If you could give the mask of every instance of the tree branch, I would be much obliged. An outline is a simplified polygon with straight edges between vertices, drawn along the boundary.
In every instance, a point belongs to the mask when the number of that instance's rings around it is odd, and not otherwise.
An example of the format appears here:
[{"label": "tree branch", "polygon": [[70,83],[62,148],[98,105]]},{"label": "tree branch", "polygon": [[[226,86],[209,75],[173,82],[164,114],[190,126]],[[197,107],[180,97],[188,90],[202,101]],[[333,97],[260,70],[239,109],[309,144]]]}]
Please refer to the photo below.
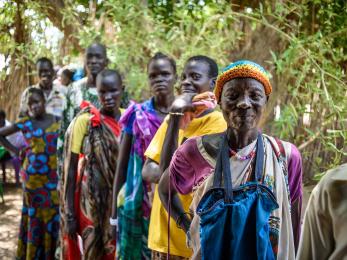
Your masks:
[{"label": "tree branch", "polygon": [[79,40],[76,36],[78,33],[78,27],[82,27],[82,23],[78,18],[74,17],[74,21],[70,21],[66,22],[64,19],[64,11],[66,7],[64,0],[38,0],[39,5],[38,6],[40,11],[46,15],[48,19],[52,22],[52,24],[64,33],[64,37],[72,44],[73,48],[79,51],[83,51],[83,48],[79,45]]}]

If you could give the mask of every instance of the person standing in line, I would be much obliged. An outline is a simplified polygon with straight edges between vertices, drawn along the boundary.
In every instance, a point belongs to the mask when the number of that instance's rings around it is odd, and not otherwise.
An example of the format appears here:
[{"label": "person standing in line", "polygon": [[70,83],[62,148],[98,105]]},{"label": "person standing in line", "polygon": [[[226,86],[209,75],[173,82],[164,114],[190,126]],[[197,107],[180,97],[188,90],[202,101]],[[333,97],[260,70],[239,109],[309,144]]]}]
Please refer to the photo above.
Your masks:
[{"label": "person standing in line", "polygon": [[[163,174],[158,189],[161,200],[167,211],[171,207],[171,216],[177,224],[187,235],[187,241],[194,251],[193,259],[295,259],[295,246],[299,238],[302,194],[302,165],[300,153],[294,145],[261,133],[259,125],[272,89],[267,72],[259,65],[251,61],[243,60],[228,65],[218,77],[216,83],[215,94],[228,127],[223,133],[206,135],[189,139],[177,149],[168,170]],[[183,208],[184,202],[178,199],[178,194],[191,194],[193,191],[193,199],[188,212]]]},{"label": "person standing in line", "polygon": [[46,112],[61,118],[65,104],[65,97],[67,90],[64,86],[57,84],[53,83],[54,77],[54,71],[53,64],[51,60],[45,57],[37,59],[36,66],[37,72],[39,79],[39,83],[35,85],[29,87],[24,90],[21,97],[19,113],[19,117],[27,116],[29,111],[27,105],[28,92],[29,88],[33,87],[41,89],[43,91],[45,98]]},{"label": "person standing in line", "polygon": [[[23,149],[26,145],[26,142],[23,135],[19,130],[18,132],[17,132],[6,137],[7,140],[14,146],[19,149]],[[16,183],[18,186],[20,182],[19,178],[19,174],[21,166],[21,160],[17,155],[12,152],[10,152],[10,158],[13,165],[13,167],[15,171],[15,177]],[[12,124],[7,120],[6,119],[6,112],[0,109],[0,128],[7,126],[9,126]],[[2,160],[1,156],[0,154],[0,160]],[[6,169],[2,169],[3,171]]]},{"label": "person standing in line", "polygon": [[67,131],[64,146],[64,179],[61,180],[63,204],[61,208],[62,214],[61,230],[62,236],[62,259],[69,260],[82,258],[87,259],[114,259],[116,245],[109,221],[111,213],[112,189],[118,156],[121,127],[118,122],[121,115],[120,104],[123,91],[123,86],[120,74],[114,70],[105,69],[98,74],[96,81],[97,91],[102,108],[98,109],[89,102],[83,101],[81,105],[81,110],[71,123]]},{"label": "person standing in line", "polygon": [[104,45],[97,43],[92,43],[85,51],[85,65],[87,76],[75,82],[67,89],[65,105],[62,114],[62,118],[61,127],[59,132],[58,145],[58,174],[61,175],[64,160],[63,155],[64,139],[66,130],[71,122],[80,110],[80,105],[83,101],[87,101],[94,105],[98,110],[101,106],[98,97],[96,86],[96,78],[99,72],[106,68],[108,63],[106,47]]},{"label": "person standing in line", "polygon": [[[21,175],[23,183],[23,203],[16,259],[24,260],[35,259],[49,259],[53,260],[58,239],[59,223],[59,199],[57,189],[58,178],[56,170],[57,166],[56,155],[56,148],[59,125],[59,118],[45,111],[45,97],[44,92],[39,88],[33,87],[26,90],[27,100],[28,116],[22,117],[14,124],[0,129],[0,142],[10,151],[23,159],[21,171]],[[28,145],[27,147],[21,150],[11,144],[5,137],[19,131],[22,132]]]},{"label": "person standing in line", "polygon": [[120,121],[123,127],[123,135],[120,147],[120,152],[114,185],[111,222],[118,224],[117,255],[117,259],[150,259],[151,255],[150,251],[147,246],[148,230],[152,200],[150,195],[151,189],[150,183],[144,182],[141,174],[144,161],[144,152],[167,114],[174,98],[174,85],[177,79],[176,68],[176,64],[174,60],[168,56],[161,53],[156,53],[150,60],[147,67],[148,79],[153,96],[148,100],[140,104],[133,104],[126,110]]},{"label": "person standing in line", "polygon": [[298,260],[315,259],[331,259],[333,260],[346,259],[347,255],[347,180],[347,164],[343,164],[328,171],[313,190],[309,199],[305,214],[302,233],[297,258]]},{"label": "person standing in line", "polygon": [[[163,122],[147,149],[145,153],[147,159],[142,171],[143,179],[152,183],[158,183],[162,174],[169,165],[173,154],[179,145],[181,145],[187,138],[212,133],[218,133],[226,130],[226,124],[221,113],[214,110],[216,104],[214,96],[211,92],[214,88],[216,78],[218,74],[218,68],[216,62],[207,56],[200,55],[189,58],[185,64],[181,78],[180,91],[182,95],[177,97],[171,106],[168,119]],[[169,253],[171,259],[188,259],[192,254],[192,250],[186,246],[185,239],[185,234],[182,230],[178,228],[174,221],[170,221],[170,236],[168,241],[168,230],[169,218],[159,198],[157,185],[156,186],[150,220],[148,242],[148,246],[152,251],[152,259],[166,259]],[[179,196],[183,203],[184,207],[187,211],[192,199],[192,195]]]},{"label": "person standing in line", "polygon": [[60,81],[63,86],[68,87],[73,81],[73,76],[75,72],[74,70],[67,68],[63,68],[61,72],[60,79]]}]

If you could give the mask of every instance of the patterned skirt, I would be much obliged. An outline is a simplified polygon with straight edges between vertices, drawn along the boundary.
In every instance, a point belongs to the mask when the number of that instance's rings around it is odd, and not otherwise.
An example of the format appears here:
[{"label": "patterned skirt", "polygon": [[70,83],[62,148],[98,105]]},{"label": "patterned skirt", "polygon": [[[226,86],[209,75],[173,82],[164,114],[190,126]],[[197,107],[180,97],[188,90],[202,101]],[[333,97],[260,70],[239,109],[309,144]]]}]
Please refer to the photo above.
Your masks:
[{"label": "patterned skirt", "polygon": [[59,226],[59,203],[57,191],[48,189],[44,187],[41,187],[34,190],[30,190],[24,187],[23,196],[23,204],[19,235],[16,259],[44,259],[49,260],[54,258],[55,251],[58,238]]}]

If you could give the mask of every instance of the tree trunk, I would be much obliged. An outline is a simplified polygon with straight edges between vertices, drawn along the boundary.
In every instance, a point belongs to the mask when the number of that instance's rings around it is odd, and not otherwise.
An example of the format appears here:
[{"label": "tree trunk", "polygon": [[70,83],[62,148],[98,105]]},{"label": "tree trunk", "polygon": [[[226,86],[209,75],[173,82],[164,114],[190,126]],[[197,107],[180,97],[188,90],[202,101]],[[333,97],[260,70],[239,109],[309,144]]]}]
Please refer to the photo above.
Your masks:
[{"label": "tree trunk", "polygon": [[[0,83],[0,98],[1,108],[4,109],[7,114],[7,118],[10,120],[14,120],[17,116],[18,112],[20,99],[22,91],[30,84],[29,70],[29,66],[27,61],[21,50],[16,49],[14,53],[10,56],[10,60],[9,73],[6,77],[4,81]],[[25,8],[25,4],[23,0],[16,0],[17,8],[14,25],[14,39],[16,46],[24,46],[28,39],[28,35],[25,29],[25,24],[23,20],[23,15]]]}]

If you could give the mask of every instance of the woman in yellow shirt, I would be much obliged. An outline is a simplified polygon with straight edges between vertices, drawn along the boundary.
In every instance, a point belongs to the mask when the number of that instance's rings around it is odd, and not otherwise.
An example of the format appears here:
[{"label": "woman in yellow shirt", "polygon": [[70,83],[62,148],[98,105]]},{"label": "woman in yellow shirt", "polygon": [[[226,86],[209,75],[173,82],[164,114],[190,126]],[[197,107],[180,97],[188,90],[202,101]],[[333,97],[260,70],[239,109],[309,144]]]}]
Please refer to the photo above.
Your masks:
[{"label": "woman in yellow shirt", "polygon": [[[205,56],[193,56],[186,63],[181,78],[181,96],[177,97],[172,106],[169,118],[162,123],[151,143],[147,149],[145,155],[148,158],[142,172],[144,179],[151,182],[158,183],[161,175],[169,165],[173,154],[179,145],[187,138],[207,134],[223,132],[226,128],[226,124],[221,113],[207,106],[202,113],[190,120],[192,115],[190,112],[196,111],[196,107],[192,103],[193,97],[200,96],[204,99],[202,103],[210,104],[212,97],[210,94],[214,87],[214,83],[218,73],[218,68],[216,62],[210,58]],[[174,221],[170,221],[170,239],[168,239],[168,224],[169,220],[167,212],[161,202],[156,187],[152,208],[149,231],[148,244],[149,248],[152,249],[152,259],[166,259],[167,254],[170,253],[170,259],[184,259],[189,258],[192,254],[192,250],[187,247],[185,241],[185,234],[183,230],[178,228]],[[187,211],[193,197],[189,194],[180,197],[185,211]],[[186,116],[182,117],[183,106]],[[152,170],[160,167],[160,171]],[[152,174],[156,172],[160,172],[160,175]]]}]

